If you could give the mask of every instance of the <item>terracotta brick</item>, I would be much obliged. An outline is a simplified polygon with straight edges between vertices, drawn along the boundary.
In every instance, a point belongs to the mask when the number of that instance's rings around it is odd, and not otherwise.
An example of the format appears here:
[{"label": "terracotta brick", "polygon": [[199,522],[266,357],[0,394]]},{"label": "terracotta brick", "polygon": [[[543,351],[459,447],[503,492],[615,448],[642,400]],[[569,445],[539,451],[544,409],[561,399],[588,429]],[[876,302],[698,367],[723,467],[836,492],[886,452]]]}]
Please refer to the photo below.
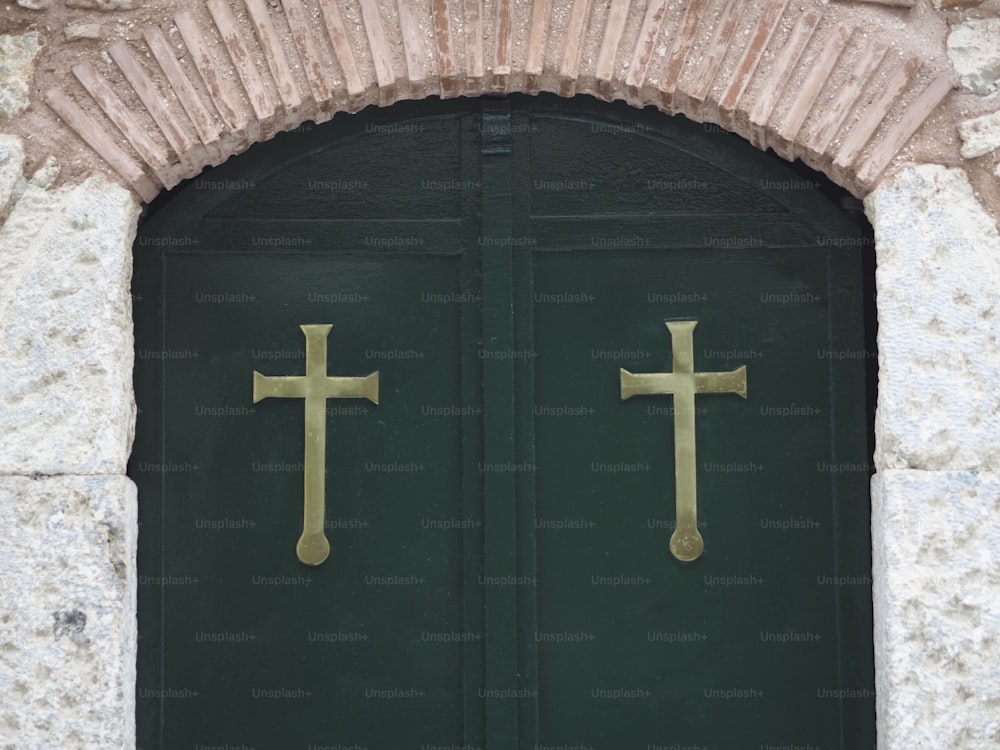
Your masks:
[{"label": "terracotta brick", "polygon": [[415,93],[423,93],[425,81],[425,56],[422,33],[417,20],[414,4],[411,0],[398,0],[397,5],[399,22],[402,38],[404,57],[407,69],[407,77],[411,90]]},{"label": "terracotta brick", "polygon": [[281,40],[272,22],[264,0],[244,0],[250,19],[279,95],[283,106],[287,112],[295,112],[303,105],[303,99],[285,55]]},{"label": "terracotta brick", "polygon": [[831,73],[842,55],[853,32],[853,27],[841,22],[830,32],[820,52],[811,63],[809,73],[802,83],[792,103],[776,131],[779,137],[788,142],[794,141]]},{"label": "terracotta brick", "polygon": [[513,5],[512,0],[496,0],[495,7],[495,21],[494,25],[495,33],[494,58],[491,87],[499,91],[505,91],[511,72],[512,61],[513,17]]},{"label": "terracotta brick", "polygon": [[611,98],[613,86],[612,80],[616,71],[616,65],[619,48],[631,7],[631,0],[616,0],[610,6],[604,34],[601,44],[596,67],[596,77],[598,92],[606,98]]},{"label": "terracotta brick", "polygon": [[894,73],[871,101],[864,108],[858,120],[842,142],[833,164],[834,172],[845,173],[855,161],[898,98],[913,79],[920,67],[920,60],[912,55],[896,67]]},{"label": "terracotta brick", "polygon": [[463,24],[465,31],[465,48],[467,87],[481,84],[485,71],[483,43],[482,14],[482,0],[464,0],[464,15]]},{"label": "terracotta brick", "polygon": [[274,116],[275,106],[250,53],[241,35],[231,8],[225,0],[208,0],[206,5],[222,38],[227,51],[246,93],[248,99],[258,120],[267,120]]},{"label": "terracotta brick", "polygon": [[764,129],[787,82],[791,77],[820,20],[820,13],[813,11],[808,11],[800,15],[776,57],[754,100],[748,105],[748,117],[751,128],[750,139],[759,148],[765,148]]},{"label": "terracotta brick", "polygon": [[189,78],[177,61],[161,29],[156,25],[144,30],[143,35],[166,78],[192,123],[202,142],[207,145],[218,143],[222,129],[222,123],[208,111]]},{"label": "terracotta brick", "polygon": [[146,202],[152,201],[160,191],[146,175],[138,162],[127,155],[116,143],[112,137],[60,89],[51,89],[45,93],[45,100],[65,123],[123,178],[126,184]]},{"label": "terracotta brick", "polygon": [[540,79],[544,71],[545,53],[548,40],[548,35],[551,10],[551,0],[536,0],[533,4],[527,55],[525,67],[526,88],[533,93],[539,92]]},{"label": "terracotta brick", "polygon": [[700,64],[687,91],[688,106],[697,106],[705,101],[732,41],[745,5],[744,0],[729,0],[715,24],[713,36],[703,51]]},{"label": "terracotta brick", "polygon": [[225,84],[212,50],[204,39],[197,21],[189,11],[184,11],[175,15],[174,19],[183,40],[218,112],[226,125],[232,132],[243,133],[250,127],[250,120],[234,92]]},{"label": "terracotta brick", "polygon": [[105,113],[110,121],[114,123],[143,160],[155,171],[162,170],[169,165],[169,156],[167,147],[150,136],[133,111],[124,104],[107,81],[94,70],[90,63],[86,62],[75,65],[72,70],[75,76]]},{"label": "terracotta brick", "polygon": [[744,54],[732,75],[729,84],[721,96],[719,104],[720,116],[726,121],[731,121],[732,115],[767,49],[773,34],[790,0],[772,0],[765,8],[759,20],[754,33],[746,47]]},{"label": "terracotta brick", "polygon": [[455,54],[448,0],[432,0],[431,10],[438,64],[438,74],[440,81],[440,92],[443,97],[453,97],[458,95],[460,90],[460,84],[457,77],[458,65]]},{"label": "terracotta brick", "polygon": [[347,93],[350,98],[357,98],[363,94],[365,87],[358,69],[350,41],[337,0],[317,0],[336,59],[344,76]]},{"label": "terracotta brick", "polygon": [[167,105],[156,85],[135,57],[126,42],[120,41],[109,46],[108,51],[177,156],[182,162],[186,162],[191,169],[198,167],[188,157],[196,146],[196,142],[180,120],[178,113]]},{"label": "terracotta brick", "polygon": [[671,113],[676,111],[675,96],[678,84],[697,36],[701,21],[709,0],[691,0],[686,9],[678,30],[674,33],[674,41],[666,60],[659,85],[659,95],[664,109]]},{"label": "terracotta brick", "polygon": [[645,82],[650,64],[661,32],[661,28],[668,6],[667,0],[649,0],[646,11],[626,78],[626,86],[631,95],[636,96]]},{"label": "terracotta brick", "polygon": [[591,10],[591,0],[574,0],[566,31],[559,77],[559,93],[563,96],[571,96],[576,93],[576,84],[579,77],[581,56]]},{"label": "terracotta brick", "polygon": [[[128,81],[113,84],[85,62],[75,67],[75,78],[104,114],[96,120],[64,92],[53,93],[53,109],[73,131],[95,121],[104,132],[85,141],[131,185],[170,185],[274,133],[308,119],[327,120],[338,109],[355,110],[373,99],[382,105],[435,92],[443,96],[552,91],[568,96],[580,92],[714,121],[787,158],[800,156],[860,195],[871,187],[949,91],[950,81],[940,77],[918,92],[910,91],[923,59],[922,54],[887,55],[893,32],[865,26],[865,38],[853,34],[855,23],[846,8],[795,7],[786,0],[767,0],[761,8],[735,0],[686,0],[681,8],[667,0],[615,0],[600,12],[604,29],[588,29],[594,14],[593,0],[493,0],[351,0],[350,11],[337,0],[280,0],[280,12],[267,0],[245,0],[247,19],[238,17],[231,0],[207,0],[203,10],[181,11],[173,17],[189,54],[186,61],[157,25],[139,29],[157,64],[147,69],[121,40],[106,48]],[[149,133],[145,115],[127,109],[134,90],[160,133]],[[551,33],[554,12],[567,24],[556,40]],[[517,38],[519,14],[530,14],[524,40]],[[127,145],[108,150],[120,131],[126,134]],[[328,41],[318,37],[317,9]],[[902,98],[912,102],[900,113],[894,111]],[[928,80],[941,68],[929,62]],[[201,78],[192,78],[188,60]]]},{"label": "terracotta brick", "polygon": [[327,110],[330,106],[333,95],[334,84],[330,79],[323,65],[320,51],[312,32],[313,25],[309,18],[301,0],[282,0],[282,4],[297,51],[314,101],[320,110]]},{"label": "terracotta brick", "polygon": [[393,69],[391,53],[389,49],[377,4],[374,0],[361,0],[361,10],[371,56],[375,71],[380,104],[386,105],[395,100],[396,92],[396,75]]},{"label": "terracotta brick", "polygon": [[848,116],[862,95],[865,87],[884,57],[889,45],[882,40],[873,40],[867,44],[861,56],[856,62],[847,80],[842,84],[831,102],[823,108],[822,117],[815,131],[805,139],[804,148],[818,156],[824,154],[833,140],[841,131]]},{"label": "terracotta brick", "polygon": [[928,84],[907,108],[885,135],[875,146],[865,161],[857,168],[857,178],[862,184],[871,185],[880,177],[892,159],[920,127],[931,113],[935,109],[954,87],[954,82],[950,74],[941,74]]}]

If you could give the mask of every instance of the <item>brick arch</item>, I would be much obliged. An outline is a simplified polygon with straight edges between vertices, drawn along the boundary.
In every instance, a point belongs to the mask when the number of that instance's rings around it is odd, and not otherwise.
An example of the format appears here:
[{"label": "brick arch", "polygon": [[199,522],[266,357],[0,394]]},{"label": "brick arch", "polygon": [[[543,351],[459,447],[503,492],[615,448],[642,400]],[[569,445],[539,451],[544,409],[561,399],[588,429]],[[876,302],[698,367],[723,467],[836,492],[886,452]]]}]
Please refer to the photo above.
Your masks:
[{"label": "brick arch", "polygon": [[262,0],[209,0],[173,12],[163,23],[146,25],[134,41],[118,40],[72,66],[72,78],[44,93],[47,104],[145,201],[256,143],[307,121],[323,122],[339,112],[415,98],[551,92],[568,97],[581,92],[714,123],[788,159],[800,158],[858,195],[866,195],[953,86],[952,74],[886,32],[872,32],[863,13],[813,2],[722,0],[691,0],[677,7],[666,0],[537,0],[527,3],[510,0]]}]

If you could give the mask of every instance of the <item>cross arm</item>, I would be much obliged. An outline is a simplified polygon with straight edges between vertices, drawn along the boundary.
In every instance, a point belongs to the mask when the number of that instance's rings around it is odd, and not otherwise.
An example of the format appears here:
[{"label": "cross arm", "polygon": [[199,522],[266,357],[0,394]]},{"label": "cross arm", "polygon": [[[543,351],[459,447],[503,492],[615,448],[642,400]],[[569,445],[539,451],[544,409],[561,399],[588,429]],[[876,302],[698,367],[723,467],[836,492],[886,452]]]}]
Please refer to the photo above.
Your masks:
[{"label": "cross arm", "polygon": [[694,373],[695,393],[734,393],[745,399],[747,398],[746,366],[744,365],[730,372]]},{"label": "cross arm", "polygon": [[284,398],[305,398],[307,394],[307,378],[303,376],[265,376],[254,370],[253,375],[253,403],[257,403],[264,399],[273,397]]},{"label": "cross arm", "polygon": [[625,400],[638,395],[661,395],[672,394],[684,389],[691,390],[691,375],[682,373],[645,373],[635,374],[620,367],[621,400]]},{"label": "cross arm", "polygon": [[322,383],[319,394],[327,398],[364,398],[377,405],[379,401],[379,371],[375,371],[364,377],[346,377],[338,376],[326,377]]}]

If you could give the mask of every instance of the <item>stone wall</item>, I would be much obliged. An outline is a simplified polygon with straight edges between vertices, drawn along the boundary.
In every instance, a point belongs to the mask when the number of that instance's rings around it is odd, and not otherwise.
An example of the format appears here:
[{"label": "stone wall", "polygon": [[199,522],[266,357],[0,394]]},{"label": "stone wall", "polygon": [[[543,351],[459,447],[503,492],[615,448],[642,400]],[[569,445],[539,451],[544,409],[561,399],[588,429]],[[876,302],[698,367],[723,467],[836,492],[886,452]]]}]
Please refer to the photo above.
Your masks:
[{"label": "stone wall", "polygon": [[6,522],[0,541],[0,748],[7,750],[58,746],[77,748],[134,747],[136,494],[134,484],[124,475],[134,429],[135,410],[131,389],[133,346],[130,296],[131,252],[139,206],[130,191],[97,175],[73,187],[52,188],[55,169],[40,169],[28,180],[21,173],[22,152],[16,139],[0,138],[1,198],[8,195],[7,219],[0,231],[0,504]]},{"label": "stone wall", "polygon": [[1000,380],[996,363],[1000,354],[1000,242],[994,218],[977,202],[964,171],[933,165],[905,167],[866,198],[866,208],[876,233],[879,381],[872,519],[877,683],[876,696],[880,748],[986,748],[1000,742],[1000,682],[993,667],[1000,659],[1000,523]]},{"label": "stone wall", "polygon": [[876,233],[880,376],[873,492],[873,530],[879,749],[1000,747],[1000,685],[991,666],[1000,663],[1000,329],[1000,236],[1000,0],[887,0],[875,2],[660,0],[207,0],[9,0],[0,17],[0,474],[0,504],[6,520],[0,554],[0,748],[134,747],[135,490],[124,474],[135,422],[130,378],[133,353],[129,283],[138,203],[282,130],[344,110],[408,98],[542,90],[622,99],[722,125],[787,158],[801,158],[862,197]]}]

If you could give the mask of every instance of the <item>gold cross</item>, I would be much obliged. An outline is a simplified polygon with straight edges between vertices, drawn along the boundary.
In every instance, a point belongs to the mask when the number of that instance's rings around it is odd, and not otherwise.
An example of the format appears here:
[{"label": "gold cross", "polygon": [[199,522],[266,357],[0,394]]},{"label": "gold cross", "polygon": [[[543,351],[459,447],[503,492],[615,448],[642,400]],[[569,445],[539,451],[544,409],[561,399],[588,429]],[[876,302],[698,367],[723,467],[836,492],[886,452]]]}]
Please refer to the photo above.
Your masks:
[{"label": "gold cross", "polygon": [[305,564],[315,566],[325,562],[331,548],[324,532],[325,512],[326,404],[327,398],[365,398],[378,405],[379,370],[364,377],[336,377],[327,375],[327,338],[333,324],[299,326],[306,337],[306,376],[291,376],[269,377],[253,371],[253,404],[267,398],[303,398],[305,403],[304,512],[302,534],[296,546],[297,557]]},{"label": "gold cross", "polygon": [[672,395],[674,404],[674,434],[676,490],[676,527],[670,539],[670,549],[675,558],[684,561],[692,561],[700,556],[704,548],[704,541],[697,527],[695,395],[706,393],[736,393],[745,399],[747,394],[745,365],[729,372],[694,372],[693,359],[693,333],[698,321],[665,322],[672,339],[673,371],[668,373],[652,373],[634,374],[624,369],[620,370],[621,400],[625,400],[637,395]]}]

